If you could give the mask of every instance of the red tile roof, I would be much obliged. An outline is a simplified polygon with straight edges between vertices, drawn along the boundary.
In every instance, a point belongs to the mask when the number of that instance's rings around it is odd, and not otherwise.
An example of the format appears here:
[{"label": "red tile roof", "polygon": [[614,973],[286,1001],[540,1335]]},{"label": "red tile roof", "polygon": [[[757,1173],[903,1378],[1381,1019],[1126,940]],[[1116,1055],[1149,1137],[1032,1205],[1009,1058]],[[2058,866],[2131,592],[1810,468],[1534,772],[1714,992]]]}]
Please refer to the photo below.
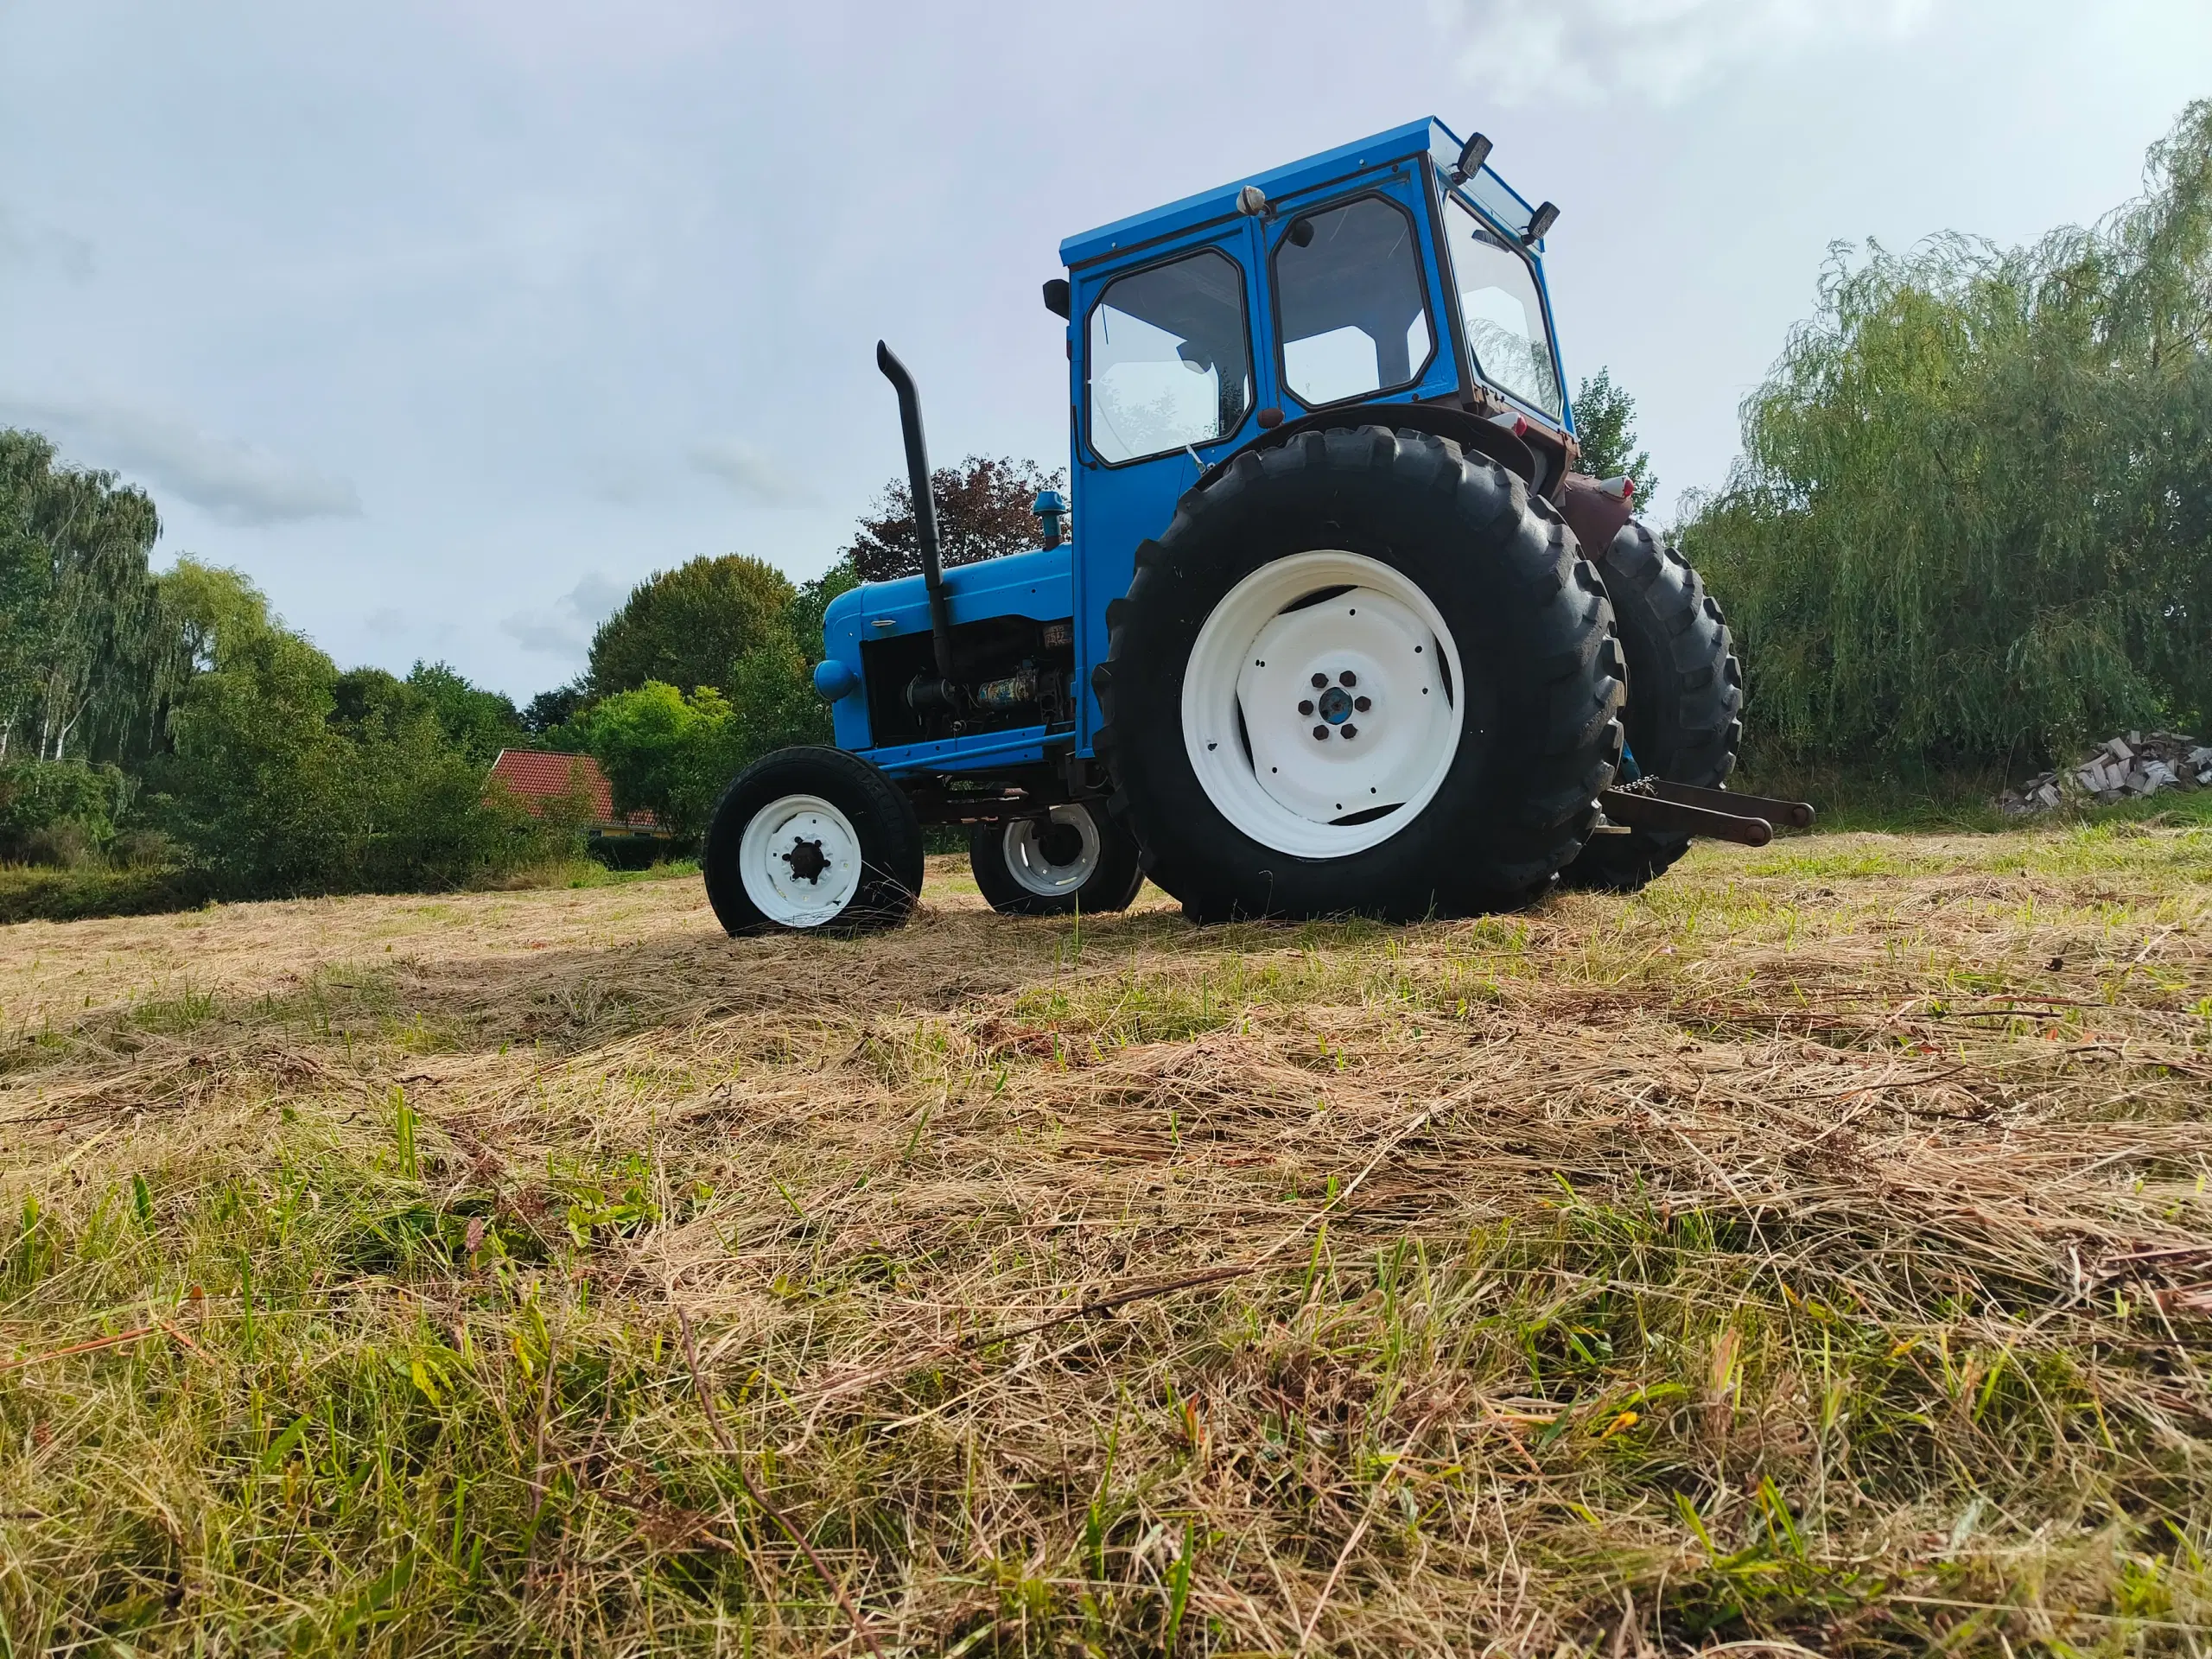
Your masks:
[{"label": "red tile roof", "polygon": [[621,817],[615,814],[611,785],[594,759],[589,755],[503,748],[491,767],[490,777],[499,780],[534,814],[542,813],[545,803],[567,798],[581,785],[588,797],[595,826],[650,829],[657,826],[652,813],[640,810]]}]

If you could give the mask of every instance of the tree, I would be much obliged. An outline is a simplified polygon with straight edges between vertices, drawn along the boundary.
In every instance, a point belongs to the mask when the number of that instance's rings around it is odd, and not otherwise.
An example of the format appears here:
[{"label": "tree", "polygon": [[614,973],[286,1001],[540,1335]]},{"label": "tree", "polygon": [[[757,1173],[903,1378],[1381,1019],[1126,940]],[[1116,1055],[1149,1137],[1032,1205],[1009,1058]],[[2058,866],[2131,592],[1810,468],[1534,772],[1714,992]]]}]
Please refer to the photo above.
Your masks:
[{"label": "tree", "polygon": [[241,575],[187,562],[163,581],[164,596],[199,664],[169,715],[172,751],[151,766],[152,813],[229,892],[260,895],[451,886],[528,852],[532,830],[514,808],[485,802],[481,766],[446,739],[432,702],[421,690],[378,669],[340,674],[327,657],[270,613],[266,601]]},{"label": "tree", "polygon": [[700,834],[721,790],[748,760],[741,728],[729,702],[712,686],[687,694],[671,684],[658,681],[601,699],[582,720],[589,749],[609,777],[618,811],[651,810],[665,828],[684,837]]},{"label": "tree", "polygon": [[38,757],[143,753],[152,741],[162,702],[185,671],[148,563],[161,527],[153,503],[142,491],[118,484],[112,474],[58,467],[51,443],[34,433],[0,430],[0,760],[29,741]]},{"label": "tree", "polygon": [[2191,729],[2212,713],[2212,101],[2193,104],[2148,159],[2145,194],[2091,230],[2063,229],[2024,249],[1943,237],[1907,255],[1832,250],[1815,318],[1794,331],[1779,361],[1743,407],[1744,451],[1725,493],[1704,504],[1683,537],[1738,633],[1757,736],[1789,755],[1835,760],[1914,757],[1941,764],[2056,755],[2072,744],[2137,725]]},{"label": "tree", "polygon": [[1648,503],[1657,489],[1658,479],[1651,468],[1649,453],[1639,448],[1635,426],[1636,402],[1631,395],[1611,381],[1609,369],[1602,366],[1595,376],[1582,379],[1571,405],[1577,436],[1581,447],[1580,470],[1601,480],[1624,475],[1633,480],[1635,500]]},{"label": "tree", "polygon": [[503,748],[520,745],[527,735],[523,718],[508,696],[475,686],[444,662],[426,664],[417,660],[405,683],[421,696],[434,713],[447,741],[480,765],[488,767]]},{"label": "tree", "polygon": [[697,557],[672,571],[658,573],[634,588],[626,601],[598,630],[591,645],[587,682],[591,696],[601,698],[658,680],[687,690],[723,684],[734,660],[764,640],[795,594],[788,578],[758,557],[733,554],[718,558]]},{"label": "tree", "polygon": [[542,737],[565,725],[575,715],[588,697],[585,682],[581,678],[567,684],[535,695],[520,713],[522,727],[531,735]]},{"label": "tree", "polygon": [[[1039,529],[1033,508],[1038,492],[1064,486],[1064,472],[1046,473],[1033,461],[970,456],[957,467],[941,467],[931,474],[931,492],[937,508],[942,562],[947,568],[1039,546]],[[912,492],[906,479],[896,479],[887,483],[853,541],[840,555],[862,581],[882,581],[920,572]]]}]

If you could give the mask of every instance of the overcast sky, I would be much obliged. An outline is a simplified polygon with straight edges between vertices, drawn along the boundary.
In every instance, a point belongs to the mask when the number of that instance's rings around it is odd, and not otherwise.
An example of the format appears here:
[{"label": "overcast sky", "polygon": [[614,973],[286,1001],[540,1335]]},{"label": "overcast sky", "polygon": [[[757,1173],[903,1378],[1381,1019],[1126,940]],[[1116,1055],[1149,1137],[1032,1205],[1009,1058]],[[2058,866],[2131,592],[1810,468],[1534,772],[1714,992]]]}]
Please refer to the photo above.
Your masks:
[{"label": "overcast sky", "polygon": [[1605,365],[1634,393],[1664,492],[1720,484],[1736,449],[1736,407],[1811,304],[1827,244],[1873,237],[1898,248],[1949,228],[2013,242],[2103,213],[2138,189],[2142,154],[2190,98],[2212,94],[2212,0],[1472,0],[1076,4],[741,4],[725,0],[0,1],[0,422],[47,431],[73,461],[114,468],[153,492],[167,527],[158,562],[185,552],[243,569],[342,664],[439,658],[520,697],[574,675],[594,625],[641,576],[701,553],[758,553],[799,578],[819,571],[900,459],[894,404],[871,359],[882,334],[917,372],[938,460],[976,451],[1066,462],[1061,324],[1037,300],[1063,236],[1423,114],[1495,137],[1494,165],[1527,195],[1561,204],[1548,270],[1570,381]]}]

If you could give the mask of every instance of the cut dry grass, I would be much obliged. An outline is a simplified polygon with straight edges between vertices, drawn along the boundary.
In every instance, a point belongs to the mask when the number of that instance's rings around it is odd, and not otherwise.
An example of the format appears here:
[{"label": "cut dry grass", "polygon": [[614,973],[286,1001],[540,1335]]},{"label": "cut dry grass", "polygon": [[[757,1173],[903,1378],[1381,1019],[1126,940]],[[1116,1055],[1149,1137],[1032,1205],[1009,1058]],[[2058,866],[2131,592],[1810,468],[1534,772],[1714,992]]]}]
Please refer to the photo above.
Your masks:
[{"label": "cut dry grass", "polygon": [[433,1651],[1637,1653],[1733,1641],[1738,1651],[2212,1652],[2212,1268],[2208,830],[2123,825],[1954,840],[1840,836],[1700,853],[1641,899],[1567,895],[1524,914],[1403,929],[1357,923],[1192,931],[1149,892],[1134,913],[1069,924],[995,918],[947,860],[915,925],[872,940],[725,941],[692,883],[254,906],[0,933],[0,1128],[10,1220],[0,1313],[0,1601],[14,1649]]}]

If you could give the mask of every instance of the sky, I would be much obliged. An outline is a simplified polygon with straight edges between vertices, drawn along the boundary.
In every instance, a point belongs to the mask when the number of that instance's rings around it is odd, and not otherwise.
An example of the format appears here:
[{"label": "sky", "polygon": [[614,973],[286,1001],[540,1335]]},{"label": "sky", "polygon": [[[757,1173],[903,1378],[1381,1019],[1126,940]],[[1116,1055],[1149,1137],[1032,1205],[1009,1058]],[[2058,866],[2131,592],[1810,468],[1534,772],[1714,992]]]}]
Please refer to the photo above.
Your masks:
[{"label": "sky", "polygon": [[112,469],[152,493],[165,524],[157,565],[185,553],[243,570],[342,664],[442,660],[519,700],[578,673],[594,627],[642,577],[702,554],[753,553],[802,579],[825,567],[901,461],[895,405],[872,359],[883,336],[915,371],[938,464],[976,452],[1066,464],[1064,327],[1038,299],[1063,237],[1426,114],[1495,139],[1492,165],[1527,196],[1560,203],[1547,269],[1570,384],[1605,365],[1635,396],[1665,518],[1683,489],[1720,486],[1737,449],[1737,409],[1813,305],[1829,245],[1874,238],[1897,250],[1954,229],[2012,244],[2101,215],[2139,190],[2143,153],[2192,98],[2212,96],[2212,0],[1344,0],[758,5],[736,0],[0,1],[0,423],[46,432],[72,463]]}]

